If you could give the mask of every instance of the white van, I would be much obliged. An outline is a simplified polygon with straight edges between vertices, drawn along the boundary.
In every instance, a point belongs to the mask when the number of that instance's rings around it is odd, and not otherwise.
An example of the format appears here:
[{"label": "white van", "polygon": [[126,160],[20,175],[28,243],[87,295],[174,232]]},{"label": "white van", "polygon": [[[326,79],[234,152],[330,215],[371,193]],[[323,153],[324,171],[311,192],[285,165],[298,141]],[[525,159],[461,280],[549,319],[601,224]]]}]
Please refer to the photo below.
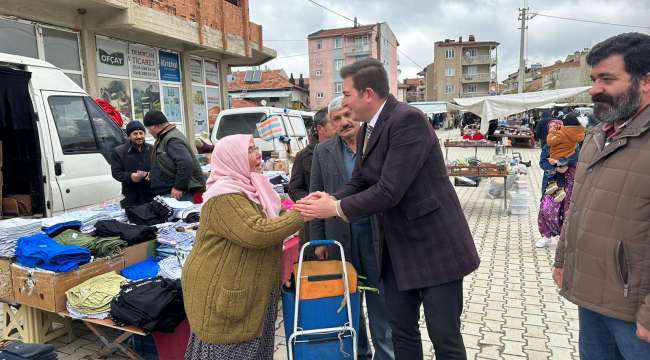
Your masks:
[{"label": "white van", "polygon": [[[12,107],[4,109],[13,125],[3,124],[0,110],[0,138],[2,149],[0,177],[3,191],[2,197],[19,194],[30,196],[34,216],[51,216],[60,212],[103,202],[120,196],[121,184],[112,178],[108,159],[113,148],[126,141],[126,135],[97,105],[91,97],[60,70],[47,62],[36,59],[0,53],[0,105],[8,97],[12,97]],[[28,88],[20,94],[12,84],[23,84],[28,81]],[[13,92],[5,92],[8,87]]]},{"label": "white van", "polygon": [[260,138],[257,129],[256,124],[272,116],[279,116],[282,120],[283,131],[282,135],[286,136],[290,138],[291,151],[293,156],[299,151],[307,146],[308,142],[308,134],[305,126],[305,122],[313,122],[313,113],[272,107],[247,107],[225,110],[220,113],[214,126],[210,139],[214,145],[222,138],[229,135],[238,134],[251,134],[254,136],[256,145],[260,148],[265,158],[272,151],[277,151],[281,159],[288,159],[289,157],[286,150],[286,146],[277,138],[272,141],[266,141]]}]

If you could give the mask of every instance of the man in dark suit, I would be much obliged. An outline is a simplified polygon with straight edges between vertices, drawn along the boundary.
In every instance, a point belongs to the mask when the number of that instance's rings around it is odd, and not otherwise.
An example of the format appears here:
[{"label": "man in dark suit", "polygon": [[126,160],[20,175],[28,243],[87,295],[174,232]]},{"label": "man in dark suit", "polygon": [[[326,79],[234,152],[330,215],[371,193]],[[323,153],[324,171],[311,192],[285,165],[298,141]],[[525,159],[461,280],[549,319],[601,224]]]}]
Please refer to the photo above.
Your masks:
[{"label": "man in dark suit", "polygon": [[[335,125],[338,133],[335,137],[318,145],[314,152],[311,171],[310,192],[323,191],[332,193],[343,186],[351,176],[357,155],[356,139],[360,124],[352,118],[351,113],[342,103],[342,97],[338,97],[329,104],[330,121]],[[311,221],[311,234],[313,239],[335,239],[343,245],[346,257],[354,266],[358,273],[366,278],[365,284],[370,287],[380,289],[379,270],[375,253],[371,217],[364,217],[350,224],[338,218]],[[358,359],[394,360],[393,347],[387,309],[383,292],[379,294],[365,292],[370,332],[375,351],[374,358],[369,345],[364,317],[362,317],[358,343]],[[316,253],[319,258],[338,258],[339,249],[326,246],[316,248]]]},{"label": "man in dark suit", "polygon": [[319,218],[339,217],[352,222],[375,213],[378,223],[377,254],[388,307],[391,311],[390,317],[395,355],[397,360],[415,360],[424,358],[418,324],[420,307],[423,303],[428,332],[438,359],[467,359],[460,329],[460,319],[463,303],[462,278],[479,267],[479,259],[471,234],[455,191],[449,180],[438,139],[423,113],[417,109],[396,100],[389,92],[387,74],[381,62],[368,58],[342,68],[344,102],[356,119],[365,123],[357,137],[357,160],[351,180],[331,196],[323,192],[312,194],[299,202],[297,209],[307,216]]}]

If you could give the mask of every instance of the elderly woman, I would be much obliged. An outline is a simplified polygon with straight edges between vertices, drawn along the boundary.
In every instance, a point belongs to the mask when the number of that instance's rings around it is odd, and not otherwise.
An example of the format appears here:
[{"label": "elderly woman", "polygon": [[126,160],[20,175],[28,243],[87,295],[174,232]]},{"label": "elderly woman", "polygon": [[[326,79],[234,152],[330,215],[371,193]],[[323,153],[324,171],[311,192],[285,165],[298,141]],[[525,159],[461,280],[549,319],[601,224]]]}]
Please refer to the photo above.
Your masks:
[{"label": "elderly woman", "polygon": [[185,356],[185,360],[204,359],[273,359],[275,321],[279,294],[282,247],[283,240],[295,233],[303,226],[304,220],[298,212],[291,212],[280,215],[281,203],[270,182],[262,173],[261,155],[251,135],[233,135],[224,138],[215,145],[211,160],[211,172],[202,210],[200,225],[194,247],[183,268],[182,284],[185,306],[192,333]]}]

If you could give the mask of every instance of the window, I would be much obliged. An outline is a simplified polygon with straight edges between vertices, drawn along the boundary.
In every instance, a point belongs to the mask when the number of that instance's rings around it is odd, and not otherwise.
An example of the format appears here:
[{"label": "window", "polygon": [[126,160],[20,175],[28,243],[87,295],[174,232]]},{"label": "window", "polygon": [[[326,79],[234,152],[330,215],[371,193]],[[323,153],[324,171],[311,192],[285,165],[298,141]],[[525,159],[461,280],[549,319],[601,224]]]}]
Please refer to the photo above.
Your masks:
[{"label": "window", "polygon": [[209,130],[215,124],[217,116],[221,110],[221,96],[219,67],[219,63],[198,58],[192,58],[190,64],[192,76],[192,109],[194,120],[194,125],[196,133]]},{"label": "window", "polygon": [[477,91],[477,84],[468,84],[467,87],[467,93],[476,93]]},{"label": "window", "polygon": [[343,67],[344,60],[342,59],[336,59],[334,60],[335,70],[338,71]]},{"label": "window", "polygon": [[0,17],[0,52],[35,58],[38,58],[37,38],[34,25],[26,23],[2,19]]},{"label": "window", "polygon": [[454,93],[454,85],[452,84],[447,84],[445,88],[445,93],[448,94]]},{"label": "window", "polygon": [[335,37],[334,40],[334,47],[335,49],[339,49],[342,48],[343,42],[343,38],[341,37]]},{"label": "window", "polygon": [[238,6],[242,6],[240,4],[240,0],[225,0],[228,2],[234,5],[240,7]]},{"label": "window", "polygon": [[316,43],[316,49],[320,50],[321,48],[322,50],[322,40],[317,40]]},{"label": "window", "polygon": [[468,66],[466,69],[466,75],[477,75],[478,73],[478,67],[476,66]]},{"label": "window", "polygon": [[323,99],[324,97],[324,93],[322,92],[317,92],[316,94],[316,98],[319,99]]},{"label": "window", "polygon": [[315,76],[317,77],[321,77],[322,75],[322,70],[316,70],[315,72]]},{"label": "window", "polygon": [[334,83],[335,87],[335,94],[341,94],[342,92],[342,82],[336,82]]},{"label": "window", "polygon": [[367,35],[362,35],[364,36],[355,36],[353,39],[354,44],[355,48],[360,49],[366,47],[369,43],[369,39]]},{"label": "window", "polygon": [[478,49],[474,48],[469,48],[471,49],[467,49],[466,53],[464,54],[468,57],[472,58],[478,56]]},{"label": "window", "polygon": [[455,53],[454,49],[449,49],[445,50],[445,58],[447,59],[451,59],[455,58]]},{"label": "window", "polygon": [[446,76],[450,77],[455,76],[455,68],[446,68]]},{"label": "window", "polygon": [[259,133],[258,135],[256,124],[264,119],[266,115],[263,113],[242,113],[240,114],[224,115],[219,122],[217,134],[217,139],[220,139],[226,136],[237,134],[252,134],[255,138],[259,138]]},{"label": "window", "polygon": [[70,154],[96,152],[100,152],[107,158],[112,149],[126,140],[125,134],[100,110],[93,100],[87,97],[75,96],[52,96],[48,100],[62,148],[64,154]]}]

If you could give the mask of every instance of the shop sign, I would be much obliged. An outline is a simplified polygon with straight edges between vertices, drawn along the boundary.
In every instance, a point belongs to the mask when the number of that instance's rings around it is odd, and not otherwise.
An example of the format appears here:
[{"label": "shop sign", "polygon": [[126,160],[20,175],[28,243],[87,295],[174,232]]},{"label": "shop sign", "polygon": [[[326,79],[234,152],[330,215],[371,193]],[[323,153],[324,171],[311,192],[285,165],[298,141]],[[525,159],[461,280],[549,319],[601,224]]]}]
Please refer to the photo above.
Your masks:
[{"label": "shop sign", "polygon": [[146,46],[131,44],[129,47],[131,70],[131,77],[136,78],[158,80],[158,75],[157,52],[154,48]]},{"label": "shop sign", "polygon": [[105,74],[123,76],[128,76],[128,69],[126,65],[127,44],[121,42],[103,38],[97,36],[96,40],[97,48],[97,69],[98,73]]},{"label": "shop sign", "polygon": [[180,65],[179,58],[178,54],[173,53],[160,50],[159,53],[160,77],[162,81],[181,82],[180,73]]}]

